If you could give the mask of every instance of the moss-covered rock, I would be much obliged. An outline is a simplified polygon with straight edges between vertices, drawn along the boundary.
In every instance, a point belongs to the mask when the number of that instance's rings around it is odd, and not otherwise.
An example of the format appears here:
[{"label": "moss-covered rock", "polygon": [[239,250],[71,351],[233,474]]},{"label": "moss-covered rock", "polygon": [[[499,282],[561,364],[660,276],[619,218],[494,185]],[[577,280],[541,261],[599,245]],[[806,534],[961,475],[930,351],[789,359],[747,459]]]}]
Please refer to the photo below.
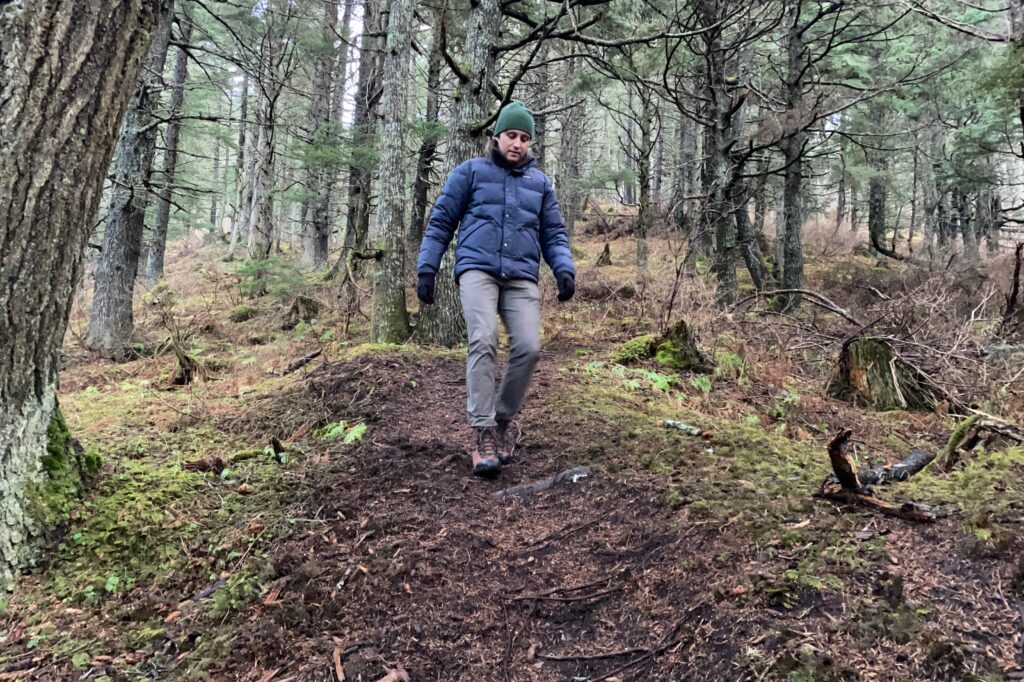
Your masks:
[{"label": "moss-covered rock", "polygon": [[624,365],[628,365],[652,358],[655,354],[657,339],[656,335],[650,334],[640,336],[636,337],[624,343],[612,352],[610,360],[614,363]]}]

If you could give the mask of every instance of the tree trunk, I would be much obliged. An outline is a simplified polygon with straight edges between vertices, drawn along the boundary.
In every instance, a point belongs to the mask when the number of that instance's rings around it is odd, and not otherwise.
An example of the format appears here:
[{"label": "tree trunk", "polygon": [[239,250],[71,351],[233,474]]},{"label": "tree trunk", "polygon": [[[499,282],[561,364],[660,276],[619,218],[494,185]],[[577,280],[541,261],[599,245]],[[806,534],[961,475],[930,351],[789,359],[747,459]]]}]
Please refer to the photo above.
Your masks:
[{"label": "tree trunk", "polygon": [[273,196],[269,193],[273,187],[273,176],[276,148],[275,140],[278,100],[284,85],[275,70],[279,47],[271,30],[264,43],[261,56],[259,112],[257,116],[258,128],[256,142],[252,183],[252,199],[249,211],[249,257],[258,260],[269,258],[273,245]]},{"label": "tree trunk", "polygon": [[534,58],[537,63],[544,65],[533,71],[533,82],[529,88],[530,96],[528,104],[534,112],[535,124],[535,131],[530,150],[542,171],[546,168],[545,163],[547,142],[546,138],[547,126],[547,115],[542,112],[548,108],[549,92],[550,87],[549,76],[550,69],[548,64],[544,64],[548,59],[549,43],[545,39]]},{"label": "tree trunk", "polygon": [[436,11],[433,15],[435,26],[432,32],[431,46],[428,61],[426,91],[426,107],[425,120],[427,131],[418,152],[413,193],[413,210],[409,233],[409,243],[415,247],[419,245],[424,235],[429,205],[429,196],[432,185],[431,177],[437,152],[438,135],[433,128],[438,123],[439,109],[439,93],[443,60],[441,49],[440,13]]},{"label": "tree trunk", "polygon": [[0,582],[9,586],[17,569],[26,563],[41,532],[39,521],[29,511],[28,489],[45,476],[40,462],[47,453],[47,433],[54,410],[60,347],[65,333],[84,252],[101,198],[102,189],[123,117],[149,45],[150,32],[165,4],[157,1],[95,0],[85,3],[40,0],[0,9],[0,150],[0,244],[0,345],[8,351],[0,354],[0,480],[3,484],[0,506]]},{"label": "tree trunk", "polygon": [[354,107],[351,144],[356,149],[355,160],[349,168],[348,208],[347,212],[345,244],[341,255],[347,268],[352,249],[362,250],[365,246],[369,225],[374,164],[371,151],[375,147],[373,118],[381,79],[381,64],[374,51],[378,49],[378,36],[385,30],[382,24],[386,11],[386,0],[368,0],[365,4],[366,24],[361,40],[360,61]]},{"label": "tree trunk", "polygon": [[[336,38],[338,14],[336,0],[321,0],[323,7],[321,43],[318,48],[312,86],[312,99],[308,114],[308,143],[314,159],[324,157],[314,153],[326,146],[334,146],[336,142],[331,114],[331,89],[337,57],[335,53],[334,42]],[[317,160],[306,162],[305,175],[305,197],[302,203],[302,215],[303,237],[302,260],[316,269],[321,269],[326,266],[329,253],[330,222],[329,217],[331,180],[334,175],[333,164]]]},{"label": "tree trunk", "polygon": [[405,114],[407,93],[411,76],[409,65],[416,0],[394,0],[391,4],[383,69],[380,139],[380,203],[379,214],[371,236],[372,247],[379,255],[373,273],[371,336],[374,343],[400,343],[409,339],[409,325],[405,296],[405,215],[406,191],[404,165],[405,155]]},{"label": "tree trunk", "polygon": [[88,342],[115,358],[123,358],[134,331],[133,310],[134,287],[139,265],[149,184],[157,136],[156,126],[152,124],[159,101],[163,68],[170,39],[173,11],[169,2],[154,33],[153,40],[121,131],[113,173],[113,187],[109,211],[107,216],[100,260],[95,276],[95,290],[87,335]]},{"label": "tree trunk", "polygon": [[[468,80],[460,83],[456,93],[452,120],[448,138],[446,163],[448,171],[482,151],[482,124],[486,119],[492,100],[489,85],[494,75],[496,54],[493,48],[497,43],[501,24],[501,8],[499,0],[480,0],[469,12],[464,52],[464,65]],[[458,291],[453,275],[454,261],[454,241],[442,260],[436,281],[435,304],[424,310],[417,325],[416,336],[418,341],[452,347],[464,341],[464,325]]]},{"label": "tree trunk", "polygon": [[[147,278],[151,285],[164,276],[164,260],[173,188],[177,162],[178,142],[181,128],[180,121],[172,120],[167,125],[162,174],[164,185],[160,188],[156,224],[148,253],[147,266]],[[189,56],[185,50],[180,50],[177,56],[171,88],[169,115],[173,117],[182,114]],[[189,43],[193,26],[191,18],[182,12],[180,21],[181,41],[184,45]],[[211,201],[216,201],[215,193]]]},{"label": "tree trunk", "polygon": [[859,226],[859,208],[856,187],[851,187],[850,190],[849,209],[850,217],[850,229],[851,233],[857,233]]},{"label": "tree trunk", "polygon": [[836,215],[835,228],[835,232],[838,233],[846,214],[846,172],[845,157],[840,151],[840,166],[838,186],[838,191]]},{"label": "tree trunk", "polygon": [[968,199],[965,193],[958,190],[956,193],[956,205],[960,231],[964,246],[964,254],[967,260],[972,261],[977,261],[979,256],[978,241],[974,230],[971,212]]},{"label": "tree trunk", "polygon": [[210,198],[210,206],[209,221],[214,234],[218,237],[222,238],[220,227],[218,224],[218,205],[221,199],[219,176],[221,171],[220,159],[221,153],[221,146],[218,140],[214,147],[212,176],[214,189],[211,193]]},{"label": "tree trunk", "polygon": [[[581,104],[571,107],[563,113],[560,131],[559,148],[559,172],[557,188],[566,228],[571,240],[574,233],[575,222],[579,219],[582,200],[580,189],[580,183],[582,174],[581,163],[581,151],[586,113],[585,105]],[[574,57],[566,61],[565,91],[570,92],[578,69],[578,59]]]},{"label": "tree trunk", "polygon": [[639,148],[635,150],[637,174],[639,207],[635,235],[637,246],[636,254],[638,275],[643,276],[648,267],[648,249],[647,236],[654,222],[652,198],[652,156],[654,149],[654,136],[655,112],[652,92],[646,91],[640,93],[641,103],[639,120],[637,122],[639,128],[640,140]]},{"label": "tree trunk", "polygon": [[[795,0],[790,11],[791,23],[787,44],[787,59],[788,65],[786,103],[793,120],[788,124],[798,128],[787,135],[782,144],[785,165],[783,191],[784,221],[782,287],[786,289],[803,289],[804,260],[802,246],[803,204],[802,190],[803,158],[806,133],[802,130],[799,118],[802,96],[806,57],[800,20],[801,1]],[[783,296],[780,308],[787,310],[800,306],[800,297],[797,293]]]},{"label": "tree trunk", "polygon": [[248,184],[245,177],[247,120],[248,110],[248,96],[249,78],[247,73],[243,79],[241,90],[241,100],[238,139],[238,147],[235,166],[235,199],[232,218],[230,242],[226,258],[229,262],[233,260],[239,239],[244,215],[243,207],[247,197],[246,188]]}]

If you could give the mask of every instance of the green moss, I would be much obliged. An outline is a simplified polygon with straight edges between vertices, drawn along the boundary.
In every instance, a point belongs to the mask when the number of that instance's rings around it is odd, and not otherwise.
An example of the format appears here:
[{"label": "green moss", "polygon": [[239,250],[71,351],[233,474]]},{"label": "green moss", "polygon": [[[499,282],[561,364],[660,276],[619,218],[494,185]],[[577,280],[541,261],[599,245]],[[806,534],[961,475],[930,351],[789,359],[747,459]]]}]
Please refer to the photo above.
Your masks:
[{"label": "green moss", "polygon": [[260,313],[257,307],[243,304],[232,309],[229,313],[228,317],[232,322],[241,323],[249,320],[255,317]]},{"label": "green moss", "polygon": [[933,461],[935,467],[940,471],[948,471],[959,458],[958,449],[969,431],[980,419],[980,415],[973,415],[967,419],[962,421],[954,430],[941,453]]},{"label": "green moss", "polygon": [[611,362],[618,364],[627,365],[649,359],[655,355],[655,348],[656,336],[652,334],[647,334],[632,339],[626,342],[613,351],[610,358]]},{"label": "green moss", "polygon": [[40,460],[44,474],[41,479],[29,484],[26,497],[26,509],[29,516],[39,528],[46,532],[64,522],[78,505],[90,480],[100,469],[102,458],[92,450],[85,450],[72,441],[71,434],[61,409],[56,407],[48,425],[46,453]]},{"label": "green moss", "polygon": [[959,508],[966,522],[966,529],[972,533],[979,529],[989,530],[988,534],[982,534],[981,539],[995,543],[1015,534],[1012,525],[1004,525],[1008,520],[1019,519],[1024,508],[1024,448],[1014,448],[1006,450],[975,452],[963,461],[956,471],[945,475],[932,466],[901,484],[902,497],[938,506]]}]

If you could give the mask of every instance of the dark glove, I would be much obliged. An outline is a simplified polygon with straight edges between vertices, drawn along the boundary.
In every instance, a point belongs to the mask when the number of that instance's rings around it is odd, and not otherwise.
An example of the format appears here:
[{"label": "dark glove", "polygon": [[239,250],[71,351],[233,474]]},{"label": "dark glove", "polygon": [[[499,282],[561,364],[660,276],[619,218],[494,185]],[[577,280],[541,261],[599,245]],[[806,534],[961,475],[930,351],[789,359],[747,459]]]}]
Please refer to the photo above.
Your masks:
[{"label": "dark glove", "polygon": [[575,292],[575,284],[573,274],[565,273],[557,276],[558,296],[557,297],[560,302],[564,302],[570,300],[573,296]]},{"label": "dark glove", "polygon": [[432,273],[420,273],[417,286],[417,295],[420,301],[431,306],[435,300],[435,282],[436,274]]}]

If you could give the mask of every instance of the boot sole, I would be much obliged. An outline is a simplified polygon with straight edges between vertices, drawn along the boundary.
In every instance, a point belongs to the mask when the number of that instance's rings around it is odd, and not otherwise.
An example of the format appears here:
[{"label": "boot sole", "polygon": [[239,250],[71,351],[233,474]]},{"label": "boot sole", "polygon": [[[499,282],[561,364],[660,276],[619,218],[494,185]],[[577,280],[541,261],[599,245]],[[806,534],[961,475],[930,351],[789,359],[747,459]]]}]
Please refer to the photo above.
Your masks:
[{"label": "boot sole", "polygon": [[478,476],[485,477],[494,477],[500,472],[501,466],[499,461],[495,460],[494,462],[482,462],[473,467],[473,473]]}]

